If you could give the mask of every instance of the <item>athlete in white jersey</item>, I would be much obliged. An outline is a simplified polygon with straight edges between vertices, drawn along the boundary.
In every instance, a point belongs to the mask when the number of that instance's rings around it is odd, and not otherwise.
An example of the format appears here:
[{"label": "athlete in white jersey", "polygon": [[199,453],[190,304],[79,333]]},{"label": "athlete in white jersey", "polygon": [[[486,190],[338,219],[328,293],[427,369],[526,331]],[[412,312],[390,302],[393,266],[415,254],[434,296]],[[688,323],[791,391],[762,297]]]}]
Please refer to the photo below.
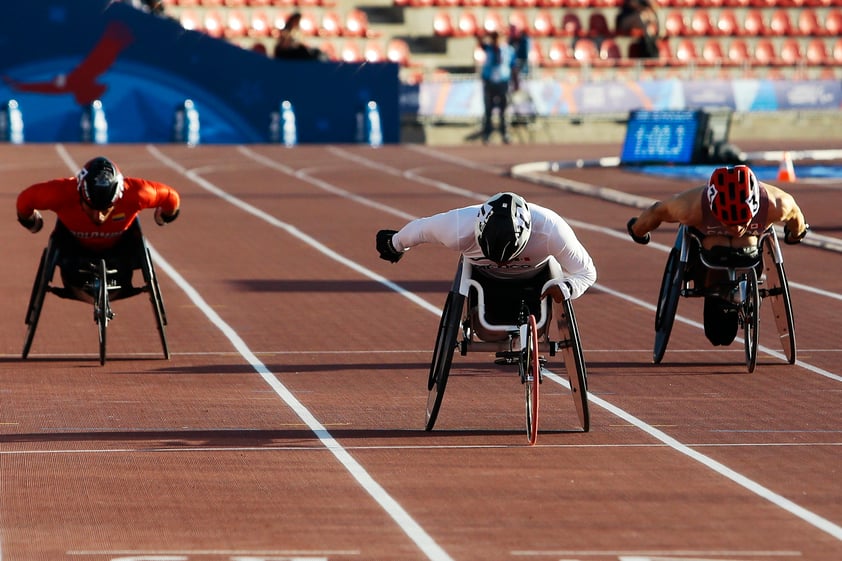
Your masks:
[{"label": "athlete in white jersey", "polygon": [[[567,222],[553,210],[534,204],[527,204],[523,198],[513,193],[498,193],[483,204],[459,208],[409,222],[400,231],[382,230],[377,233],[377,247],[381,258],[394,263],[401,259],[408,249],[424,243],[436,243],[459,252],[470,262],[474,269],[482,272],[501,288],[497,294],[508,295],[507,287],[520,286],[541,288],[545,282],[551,279],[556,281],[548,292],[556,302],[578,298],[596,281],[597,273],[591,257]],[[562,267],[547,267],[552,258]]]}]

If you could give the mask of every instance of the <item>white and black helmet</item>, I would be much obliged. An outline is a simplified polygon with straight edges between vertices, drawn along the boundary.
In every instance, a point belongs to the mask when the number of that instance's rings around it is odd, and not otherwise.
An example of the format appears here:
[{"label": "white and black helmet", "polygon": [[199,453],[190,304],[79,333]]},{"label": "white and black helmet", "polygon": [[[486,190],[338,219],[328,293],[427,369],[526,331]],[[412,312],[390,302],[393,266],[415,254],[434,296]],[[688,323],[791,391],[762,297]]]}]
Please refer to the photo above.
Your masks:
[{"label": "white and black helmet", "polygon": [[486,201],[480,208],[475,229],[476,240],[486,258],[497,263],[502,263],[510,261],[517,257],[524,249],[530,237],[532,223],[531,214],[525,200],[519,195],[509,192],[503,192],[495,195]]}]

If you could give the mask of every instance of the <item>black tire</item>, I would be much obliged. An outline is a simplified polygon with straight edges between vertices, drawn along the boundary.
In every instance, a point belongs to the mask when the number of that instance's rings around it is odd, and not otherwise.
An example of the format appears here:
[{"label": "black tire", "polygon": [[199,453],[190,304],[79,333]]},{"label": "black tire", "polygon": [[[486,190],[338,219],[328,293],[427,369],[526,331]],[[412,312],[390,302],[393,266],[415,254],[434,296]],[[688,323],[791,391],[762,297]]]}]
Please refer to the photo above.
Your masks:
[{"label": "black tire", "polygon": [[574,403],[584,432],[588,432],[590,427],[587,381],[587,371],[580,339],[578,327],[571,300],[564,300],[562,308],[565,317],[563,322],[558,326],[562,339],[561,343],[563,356]]},{"label": "black tire", "polygon": [[98,328],[100,363],[103,366],[106,362],[106,342],[107,326],[109,319],[109,306],[107,270],[106,262],[103,258],[97,265],[97,271],[96,275],[99,280],[95,303],[95,319]]},{"label": "black tire", "polygon": [[30,351],[42,309],[49,283],[52,277],[54,267],[54,263],[52,258],[51,245],[43,250],[39,265],[33,285],[25,319],[25,323],[27,327],[22,353],[22,358],[26,359]]},{"label": "black tire", "polygon": [[153,263],[151,257],[151,253],[144,242],[144,250],[145,258],[142,269],[142,273],[153,310],[162,346],[164,357],[169,360],[170,356],[165,328],[167,324],[166,312]]},{"label": "black tire", "polygon": [[534,315],[529,315],[527,326],[527,339],[524,343],[520,367],[523,374],[525,389],[526,415],[526,431],[529,444],[533,445],[537,442],[540,396],[541,370],[538,348],[538,332]]},{"label": "black tire", "polygon": [[668,344],[678,306],[683,278],[683,267],[680,261],[680,253],[678,247],[673,247],[670,252],[665,268],[660,289],[655,318],[655,340],[653,354],[653,362],[657,364],[661,362]]},{"label": "black tire", "polygon": [[440,322],[432,358],[427,385],[428,393],[426,412],[425,430],[430,431],[434,427],[444,395],[453,357],[457,344],[457,338],[465,296],[450,290],[446,299]]},{"label": "black tire", "polygon": [[753,372],[756,366],[758,346],[758,334],[760,297],[756,271],[752,268],[745,273],[746,289],[745,298],[742,303],[740,312],[743,331],[746,365],[749,373]]},{"label": "black tire", "polygon": [[[787,358],[789,364],[795,364],[797,352],[794,319],[789,288],[786,274],[783,263],[777,263],[776,268],[780,283],[780,291],[779,298],[773,299],[773,309],[783,350]],[[781,327],[785,325],[785,332]]]}]

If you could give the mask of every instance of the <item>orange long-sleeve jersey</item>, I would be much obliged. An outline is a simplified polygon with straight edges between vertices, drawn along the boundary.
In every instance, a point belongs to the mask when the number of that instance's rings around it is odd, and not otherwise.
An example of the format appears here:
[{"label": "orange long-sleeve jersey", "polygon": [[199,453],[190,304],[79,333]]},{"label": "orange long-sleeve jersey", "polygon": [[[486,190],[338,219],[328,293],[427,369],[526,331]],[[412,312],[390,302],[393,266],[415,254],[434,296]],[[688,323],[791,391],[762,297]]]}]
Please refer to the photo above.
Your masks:
[{"label": "orange long-sleeve jersey", "polygon": [[22,217],[30,217],[35,210],[49,210],[54,212],[58,218],[79,241],[83,246],[93,250],[105,250],[115,245],[122,235],[131,225],[141,210],[160,207],[165,215],[171,215],[179,209],[180,201],[179,194],[170,186],[145,179],[125,177],[122,197],[115,202],[113,210],[102,225],[97,225],[86,215],[83,209],[75,178],[56,179],[32,185],[21,192],[17,199],[17,214]]}]

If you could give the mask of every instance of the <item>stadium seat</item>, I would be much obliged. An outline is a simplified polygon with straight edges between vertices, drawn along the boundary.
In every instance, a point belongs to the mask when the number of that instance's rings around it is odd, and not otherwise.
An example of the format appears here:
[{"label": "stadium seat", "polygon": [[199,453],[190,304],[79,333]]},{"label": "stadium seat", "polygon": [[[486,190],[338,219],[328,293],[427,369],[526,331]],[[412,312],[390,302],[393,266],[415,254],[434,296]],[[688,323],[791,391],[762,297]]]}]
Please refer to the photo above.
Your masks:
[{"label": "stadium seat", "polygon": [[595,42],[591,39],[587,37],[582,37],[577,39],[573,47],[573,54],[575,59],[582,64],[593,64],[599,60],[599,51]]},{"label": "stadium seat", "polygon": [[760,38],[754,44],[752,58],[752,62],[757,65],[764,66],[772,66],[779,63],[779,58],[776,51],[774,43],[769,39],[765,38]]},{"label": "stadium seat", "polygon": [[406,67],[410,65],[410,52],[407,42],[401,39],[394,38],[388,41],[386,49],[386,56],[390,61],[398,64],[403,67]]},{"label": "stadium seat", "polygon": [[800,34],[806,36],[818,36],[824,34],[823,26],[819,21],[816,11],[810,8],[805,8],[800,11],[798,18],[798,29]]},{"label": "stadium seat", "polygon": [[457,36],[478,36],[480,29],[476,16],[472,11],[465,10],[461,12],[457,21]]},{"label": "stadium seat", "polygon": [[315,36],[318,34],[319,26],[320,25],[316,15],[313,11],[306,11],[301,13],[301,17],[299,27],[302,35],[307,36]]},{"label": "stadium seat", "polygon": [[775,36],[788,36],[794,34],[794,29],[790,17],[790,10],[785,8],[781,8],[774,11],[770,17],[768,28],[768,34]]},{"label": "stadium seat", "polygon": [[204,13],[201,27],[204,32],[212,37],[219,38],[223,37],[225,32],[225,21],[219,11],[215,10],[209,10]]},{"label": "stadium seat", "polygon": [[333,10],[323,11],[318,32],[319,35],[325,37],[336,37],[342,34],[343,28],[342,19],[338,12]]},{"label": "stadium seat", "polygon": [[356,40],[354,39],[347,39],[343,44],[340,53],[340,59],[345,62],[360,62],[364,60],[363,54]]},{"label": "stadium seat", "polygon": [[195,31],[202,31],[202,23],[200,18],[196,11],[190,9],[180,10],[178,17],[181,26],[185,29]]},{"label": "stadium seat", "polygon": [[620,47],[613,38],[606,38],[599,44],[599,58],[607,64],[613,66],[618,66],[623,65],[626,61],[623,56]]},{"label": "stadium seat", "polygon": [[490,33],[495,32],[506,35],[507,29],[502,13],[498,10],[490,9],[485,12],[485,14],[483,18],[482,27],[485,33]]},{"label": "stadium seat", "polygon": [[708,10],[703,8],[699,8],[693,11],[688,28],[689,33],[696,36],[710,36],[716,34],[716,29],[713,25],[710,18],[710,14]]},{"label": "stadium seat", "polygon": [[680,9],[674,9],[667,13],[664,20],[664,32],[667,37],[680,37],[687,34],[686,27],[686,23],[684,17],[684,12]]},{"label": "stadium seat", "polygon": [[382,62],[387,60],[385,52],[381,40],[377,39],[370,39],[366,41],[363,53],[364,60],[368,62]]},{"label": "stadium seat", "polygon": [[588,17],[588,26],[587,33],[589,37],[596,38],[613,37],[614,34],[604,13],[600,11],[592,11]]},{"label": "stadium seat", "polygon": [[567,12],[562,17],[561,22],[561,26],[558,32],[561,36],[570,37],[578,37],[582,35],[583,31],[581,21],[578,15],[574,12]]},{"label": "stadium seat", "polygon": [[531,28],[529,23],[529,19],[525,11],[518,9],[514,9],[509,12],[508,19],[508,26],[531,34]]},{"label": "stadium seat", "polygon": [[842,10],[836,9],[830,11],[826,14],[824,27],[826,34],[832,37],[838,37],[842,36]]},{"label": "stadium seat", "polygon": [[223,0],[222,5],[229,8],[244,8],[247,4],[246,0]]},{"label": "stadium seat", "polygon": [[225,9],[225,25],[224,36],[230,39],[238,39],[244,37],[248,34],[249,26],[249,22],[246,15],[242,10],[234,9]]},{"label": "stadium seat", "polygon": [[780,46],[779,57],[780,64],[788,66],[798,66],[804,62],[804,58],[800,44],[797,39],[791,37],[784,39]]},{"label": "stadium seat", "polygon": [[535,15],[532,25],[532,34],[537,37],[549,37],[555,35],[556,31],[553,14],[548,10],[539,10]]},{"label": "stadium seat", "polygon": [[433,32],[435,36],[446,37],[451,37],[455,35],[455,31],[451,20],[450,13],[445,9],[434,14],[433,21]]},{"label": "stadium seat", "polygon": [[763,12],[759,9],[750,9],[745,12],[742,27],[743,34],[750,36],[761,36],[766,34],[766,27],[763,16]]},{"label": "stadium seat", "polygon": [[511,6],[517,8],[526,8],[531,9],[535,8],[539,6],[538,0],[511,0]]},{"label": "stadium seat", "polygon": [[541,42],[534,40],[530,42],[528,56],[529,64],[533,67],[543,67],[547,66]]},{"label": "stadium seat", "polygon": [[352,9],[347,12],[345,19],[345,23],[342,34],[351,37],[365,37],[369,34],[368,23],[368,19],[366,13],[359,9]]},{"label": "stadium seat", "polygon": [[318,47],[327,58],[332,61],[336,61],[340,60],[335,44],[330,40],[324,40],[319,43]]},{"label": "stadium seat", "polygon": [[705,41],[702,47],[700,62],[706,65],[712,66],[715,65],[727,65],[727,60],[723,51],[720,39],[713,37]]},{"label": "stadium seat", "polygon": [[273,29],[271,20],[265,11],[261,10],[252,10],[250,14],[249,23],[249,34],[254,37],[268,37],[272,35]]},{"label": "stadium seat", "polygon": [[806,48],[804,58],[806,63],[811,66],[825,66],[831,61],[831,57],[824,40],[820,38],[814,38],[809,41]]},{"label": "stadium seat", "polygon": [[752,57],[747,42],[743,39],[734,39],[730,44],[727,53],[730,64],[737,66],[743,65],[750,62]]},{"label": "stadium seat", "polygon": [[736,36],[741,34],[741,27],[735,11],[731,9],[726,8],[720,11],[717,21],[717,26],[718,34],[724,36]]},{"label": "stadium seat", "polygon": [[835,41],[831,54],[831,61],[836,65],[842,65],[842,38],[840,38]]},{"label": "stadium seat", "polygon": [[547,53],[546,60],[548,66],[557,67],[570,66],[576,64],[576,60],[574,56],[573,51],[568,41],[563,39],[554,39],[551,43]]},{"label": "stadium seat", "polygon": [[699,56],[695,44],[693,40],[685,38],[679,41],[675,49],[673,56],[673,63],[680,65],[696,64],[699,60]]}]

